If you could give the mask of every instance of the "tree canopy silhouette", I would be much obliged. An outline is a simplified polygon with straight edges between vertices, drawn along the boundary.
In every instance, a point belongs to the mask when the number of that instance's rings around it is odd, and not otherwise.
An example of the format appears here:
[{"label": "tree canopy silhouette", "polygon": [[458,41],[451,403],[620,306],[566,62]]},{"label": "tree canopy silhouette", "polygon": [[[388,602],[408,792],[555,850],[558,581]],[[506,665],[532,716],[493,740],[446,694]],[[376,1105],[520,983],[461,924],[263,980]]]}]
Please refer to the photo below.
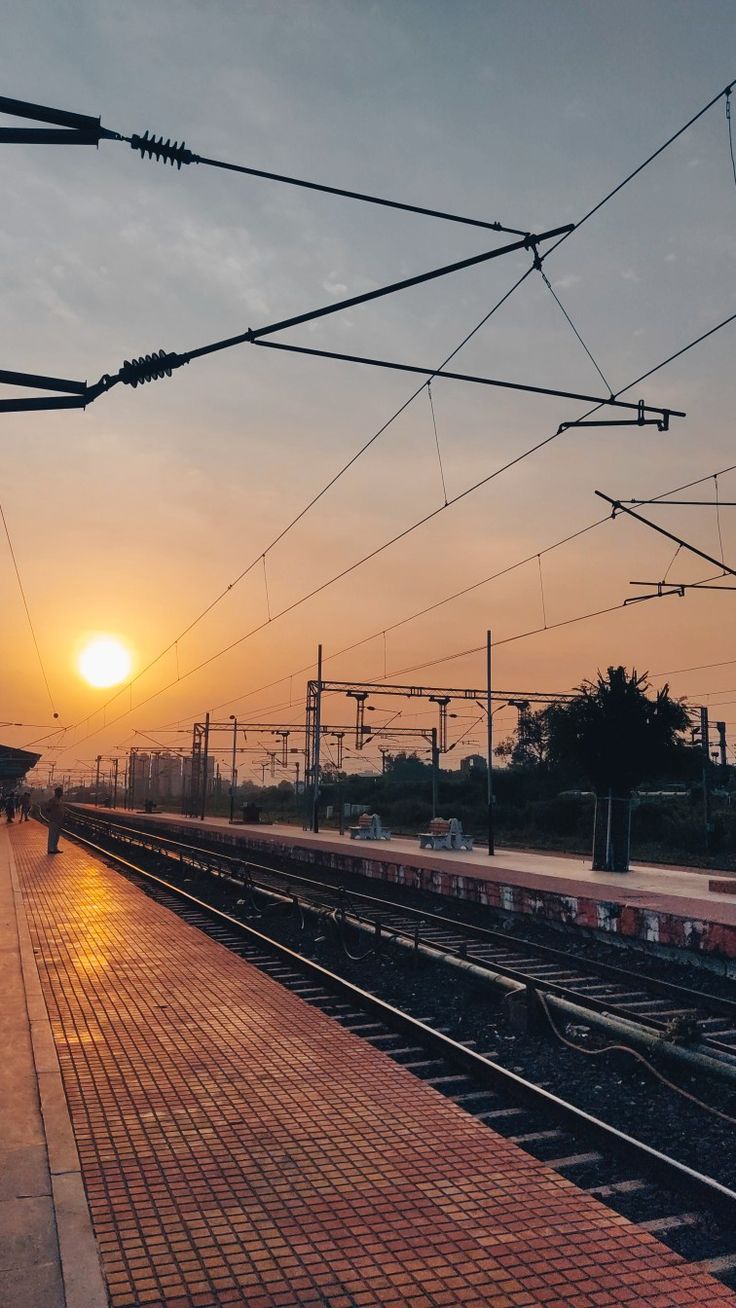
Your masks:
[{"label": "tree canopy silhouette", "polygon": [[604,677],[599,671],[596,681],[585,680],[576,690],[576,697],[567,704],[555,706],[549,720],[551,761],[581,773],[600,795],[609,791],[626,798],[643,780],[682,770],[685,747],[681,735],[690,725],[689,715],[681,702],[670,697],[669,686],[665,685],[650,697],[647,673],[640,675],[621,666],[611,666]]}]

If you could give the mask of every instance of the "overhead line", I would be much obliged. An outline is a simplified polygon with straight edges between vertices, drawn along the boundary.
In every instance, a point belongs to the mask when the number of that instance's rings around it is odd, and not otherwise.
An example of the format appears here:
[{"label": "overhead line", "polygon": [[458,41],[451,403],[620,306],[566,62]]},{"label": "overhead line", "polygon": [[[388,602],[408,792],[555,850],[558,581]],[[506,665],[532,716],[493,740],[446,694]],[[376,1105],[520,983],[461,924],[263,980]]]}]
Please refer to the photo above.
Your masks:
[{"label": "overhead line", "polygon": [[16,556],[2,504],[0,504],[0,513],[21,597],[41,674],[53,714],[58,717],[57,712],[34,627]]},{"label": "overhead line", "polygon": [[[240,645],[276,620],[290,613],[412,533],[419,528],[525,459],[552,442],[561,434],[559,430],[551,434],[453,497],[448,502],[435,508],[379,546],[369,552],[265,621],[253,628],[143,700],[135,708],[141,707]],[[82,742],[131,713],[132,707],[82,738]],[[105,709],[107,705],[130,688],[132,681],[124,687],[110,700],[82,721],[88,721]],[[675,356],[671,356],[648,371],[650,376],[691,347],[687,346]],[[616,393],[622,394],[637,382],[631,382]],[[691,344],[695,344],[713,333],[709,332]],[[600,405],[582,415],[586,417]],[[711,560],[718,566],[718,560]]]},{"label": "overhead line", "polygon": [[[427,383],[423,383],[355,454],[344,465],[273,540],[266,550],[260,552],[256,557],[227,588],[208,605],[197,618],[129,683],[124,688],[103,705],[102,709],[115,700],[118,695],[131,688],[135,681],[159,662],[177,643],[179,639],[197,625],[234,586],[248,574],[260,559],[279,543],[310,510],[336,483],[362,455],[405,410],[421,392]],[[574,227],[579,228],[681,135],[724,95],[729,88],[717,95],[643,162],[640,166],[631,172],[592,208],[583,217]],[[505,294],[467,335],[438,368],[436,375],[442,370],[532,273],[535,266],[531,265]],[[557,433],[533,448],[529,453],[533,453],[551,440],[556,438]],[[551,253],[567,239],[567,235],[563,235],[547,253]],[[617,393],[618,396],[638,382],[634,381]],[[645,375],[652,375],[654,369]]]}]

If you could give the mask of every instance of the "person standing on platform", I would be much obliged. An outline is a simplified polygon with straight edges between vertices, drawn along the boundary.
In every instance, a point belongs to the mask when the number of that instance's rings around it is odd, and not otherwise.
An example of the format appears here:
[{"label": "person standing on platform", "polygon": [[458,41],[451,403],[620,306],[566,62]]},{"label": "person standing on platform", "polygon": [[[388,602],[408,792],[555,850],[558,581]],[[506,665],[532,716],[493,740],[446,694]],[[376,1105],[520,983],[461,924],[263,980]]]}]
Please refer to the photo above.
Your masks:
[{"label": "person standing on platform", "polygon": [[6,819],[8,823],[12,823],[15,815],[15,795],[11,792],[7,792],[4,803],[5,809]]},{"label": "person standing on platform", "polygon": [[31,793],[27,791],[22,794],[20,802],[21,821],[28,821],[30,816],[31,800]]},{"label": "person standing on platform", "polygon": [[59,853],[58,843],[65,816],[65,806],[63,800],[63,787],[57,787],[54,792],[54,796],[44,805],[43,812],[48,822],[48,842],[47,853],[52,854]]}]

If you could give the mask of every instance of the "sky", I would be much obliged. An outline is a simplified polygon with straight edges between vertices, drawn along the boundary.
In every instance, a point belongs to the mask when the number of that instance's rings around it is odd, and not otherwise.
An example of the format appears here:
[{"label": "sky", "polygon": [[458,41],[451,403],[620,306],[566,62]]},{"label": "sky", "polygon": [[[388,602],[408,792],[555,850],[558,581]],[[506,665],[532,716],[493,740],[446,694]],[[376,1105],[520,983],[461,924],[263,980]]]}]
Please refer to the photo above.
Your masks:
[{"label": "sky", "polygon": [[[442,469],[425,389],[272,550],[270,544],[417,389],[412,377],[245,346],[194,362],[171,378],[134,389],[118,386],[83,412],[1,415],[5,447],[0,494],[54,703],[44,685],[6,540],[0,539],[1,713],[3,742],[36,747],[61,775],[151,741],[184,747],[193,722],[210,710],[222,719],[302,721],[306,672],[321,641],[326,656],[374,636],[324,666],[334,680],[392,679],[447,686],[483,686],[485,660],[480,649],[493,629],[497,688],[565,692],[612,663],[637,667],[736,726],[736,657],[733,595],[688,592],[514,640],[510,638],[623,602],[634,580],[698,580],[710,568],[675,547],[623,515],[546,554],[547,547],[608,514],[596,488],[616,497],[652,497],[728,466],[732,460],[734,322],[626,397],[688,411],[669,428],[573,428],[504,472],[498,471],[584,411],[579,404],[435,379],[432,392]],[[285,0],[191,3],[6,0],[0,94],[92,115],[123,135],[153,131],[205,155],[538,231],[576,221],[736,75],[732,0],[618,0],[617,4],[532,0]],[[185,350],[481,252],[511,238],[195,165],[178,171],[107,140],[99,147],[1,146],[0,330],[3,368],[93,381],[152,349]],[[735,311],[736,190],[723,100],[545,261],[544,272],[615,392]],[[530,266],[525,251],[283,333],[284,341],[436,368]],[[453,360],[457,370],[598,395],[604,384],[536,271]],[[75,661],[91,634],[115,634],[132,650],[136,680],[115,698],[82,682]],[[654,520],[720,558],[719,528],[713,508],[651,509]],[[280,618],[283,611],[437,508],[430,521]],[[734,508],[720,510],[724,558],[736,567]],[[473,753],[483,730],[461,715],[451,726]],[[434,710],[405,705],[402,724],[430,725]],[[471,585],[470,593],[399,627],[394,624]],[[736,473],[718,479],[720,498],[736,500]],[[222,592],[227,594],[181,641],[176,638]],[[343,700],[329,704],[330,720],[353,720]],[[474,585],[531,555],[525,565],[479,587]],[[445,509],[442,505],[486,477],[490,481]],[[500,735],[516,721],[510,708],[498,715]],[[712,500],[713,481],[692,493]]]}]

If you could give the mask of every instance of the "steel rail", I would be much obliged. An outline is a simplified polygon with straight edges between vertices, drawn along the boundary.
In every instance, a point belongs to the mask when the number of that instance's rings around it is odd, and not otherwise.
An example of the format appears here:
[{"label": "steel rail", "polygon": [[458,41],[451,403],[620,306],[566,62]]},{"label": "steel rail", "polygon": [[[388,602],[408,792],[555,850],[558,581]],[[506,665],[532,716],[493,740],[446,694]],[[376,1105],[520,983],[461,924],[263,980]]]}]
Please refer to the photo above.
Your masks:
[{"label": "steel rail", "polygon": [[73,832],[66,833],[103,857],[112,858],[138,876],[150,881],[195,908],[204,915],[267,948],[294,966],[378,1017],[388,1026],[408,1034],[439,1053],[448,1061],[466,1070],[479,1082],[552,1115],[578,1134],[598,1141],[615,1154],[628,1156],[647,1171],[664,1179],[669,1186],[697,1194],[701,1200],[732,1220],[736,1219],[736,1192],[711,1177],[699,1172],[579,1108],[569,1102],[479,1054],[326,968],[192,894],[120,856]]},{"label": "steel rail", "polygon": [[[274,868],[250,858],[241,858],[201,846],[191,845],[163,835],[85,813],[81,817],[82,821],[134,835],[160,848],[150,851],[161,853],[164,845],[175,851],[184,851],[196,861],[202,858],[232,865],[233,870],[254,869],[348,901],[360,901],[394,915],[403,915],[431,923],[488,943],[496,943],[517,953],[537,954],[570,970],[575,967],[584,972],[605,978],[631,989],[639,986],[677,1002],[688,1009],[697,1008],[736,1021],[736,1000],[730,1000],[596,960],[590,960],[574,953],[551,946],[524,941],[508,934],[363,892],[350,890],[308,877],[300,873]],[[628,1010],[544,978],[538,978],[496,960],[486,962],[478,957],[473,962],[527,985],[544,990],[596,1011],[612,1013],[662,1031],[667,1024]],[[736,1048],[706,1035],[702,1043],[733,1056]],[[423,943],[438,951],[462,958],[461,951],[425,939]],[[386,927],[387,932],[408,935],[397,927]]]}]

